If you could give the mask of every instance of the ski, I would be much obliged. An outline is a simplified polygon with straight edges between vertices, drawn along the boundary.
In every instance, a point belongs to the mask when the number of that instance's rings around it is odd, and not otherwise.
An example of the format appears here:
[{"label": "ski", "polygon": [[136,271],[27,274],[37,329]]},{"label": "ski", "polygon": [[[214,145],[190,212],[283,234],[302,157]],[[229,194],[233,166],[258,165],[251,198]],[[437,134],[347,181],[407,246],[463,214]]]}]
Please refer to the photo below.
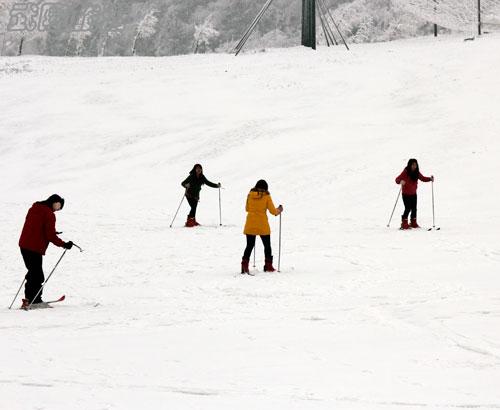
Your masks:
[{"label": "ski", "polygon": [[52,306],[50,305],[61,302],[65,300],[65,295],[63,295],[59,298],[54,300],[46,301],[45,301],[41,303],[33,304],[30,306],[29,302],[26,298],[22,300],[22,305],[19,309],[26,310],[39,309],[52,308]]},{"label": "ski", "polygon": [[437,230],[441,230],[441,228],[439,227],[432,227],[426,230],[428,231]]},{"label": "ski", "polygon": [[48,301],[45,303],[51,304],[61,302],[65,300],[65,295],[62,295],[61,297],[55,300],[49,301]]}]

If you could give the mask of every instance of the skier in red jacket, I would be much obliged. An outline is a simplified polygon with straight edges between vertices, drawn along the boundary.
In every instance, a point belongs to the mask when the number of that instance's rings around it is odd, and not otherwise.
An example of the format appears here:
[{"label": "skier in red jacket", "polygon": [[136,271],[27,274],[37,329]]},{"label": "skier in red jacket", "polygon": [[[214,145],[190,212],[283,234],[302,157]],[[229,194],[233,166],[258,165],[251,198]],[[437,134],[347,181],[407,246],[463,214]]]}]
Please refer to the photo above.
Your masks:
[{"label": "skier in red jacket", "polygon": [[[72,241],[66,242],[62,241],[57,235],[55,227],[56,220],[55,213],[63,208],[64,204],[64,199],[55,194],[50,196],[47,200],[34,203],[27,214],[19,242],[21,253],[25,264],[28,271],[26,275],[25,298],[28,305],[32,300],[33,304],[42,303],[42,293],[40,290],[45,279],[42,267],[43,257],[50,242],[57,246],[67,249],[71,249],[73,245]],[[35,295],[40,291],[39,296]]]},{"label": "skier in red jacket", "polygon": [[[402,218],[401,229],[419,228],[417,221],[417,192],[418,180],[425,182],[434,181],[434,176],[428,177],[423,176],[420,172],[418,163],[416,159],[410,159],[406,167],[400,175],[395,179],[396,183],[402,185],[402,196],[405,208]],[[408,216],[411,211],[411,225],[408,224]]]}]

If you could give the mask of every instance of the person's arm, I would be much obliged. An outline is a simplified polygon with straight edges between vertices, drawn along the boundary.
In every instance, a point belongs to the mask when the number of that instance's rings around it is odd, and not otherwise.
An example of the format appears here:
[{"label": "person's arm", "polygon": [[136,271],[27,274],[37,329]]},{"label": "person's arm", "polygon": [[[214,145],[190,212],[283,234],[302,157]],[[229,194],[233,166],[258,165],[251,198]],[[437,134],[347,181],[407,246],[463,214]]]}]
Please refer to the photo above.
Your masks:
[{"label": "person's arm", "polygon": [[214,188],[218,188],[222,185],[219,183],[215,184],[210,181],[203,175],[203,180],[204,184],[205,184],[210,187]]},{"label": "person's arm", "polygon": [[404,171],[395,179],[396,184],[399,184],[404,185],[406,182],[405,178],[406,174],[406,170],[402,170]]},{"label": "person's arm", "polygon": [[57,235],[55,228],[55,224],[56,220],[54,213],[50,212],[50,214],[45,224],[45,233],[46,237],[50,242],[59,247],[65,247],[65,242],[60,239]]},{"label": "person's arm", "polygon": [[433,181],[434,177],[433,176],[429,177],[427,177],[423,176],[419,171],[419,179],[424,182],[428,182]]},{"label": "person's arm", "polygon": [[267,208],[272,215],[277,216],[282,212],[283,208],[281,205],[277,208],[275,207],[271,197],[270,195],[267,202]]},{"label": "person's arm", "polygon": [[191,175],[189,175],[181,184],[184,188],[189,189],[190,185],[190,183]]}]

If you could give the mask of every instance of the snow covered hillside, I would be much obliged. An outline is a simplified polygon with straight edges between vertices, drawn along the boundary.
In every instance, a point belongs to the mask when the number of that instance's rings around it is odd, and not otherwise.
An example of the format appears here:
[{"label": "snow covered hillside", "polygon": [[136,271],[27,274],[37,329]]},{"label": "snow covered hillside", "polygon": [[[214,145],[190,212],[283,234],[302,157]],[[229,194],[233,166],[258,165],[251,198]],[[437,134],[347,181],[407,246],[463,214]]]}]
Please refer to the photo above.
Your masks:
[{"label": "snow covered hillside", "polygon": [[[9,410],[238,409],[413,409],[500,408],[500,228],[498,172],[500,116],[500,37],[485,37],[469,43],[453,36],[354,46],[350,53],[342,49],[290,49],[238,56],[213,55],[160,58],[109,58],[91,59],[31,57],[0,59],[0,204],[2,285],[0,296],[0,408]],[[17,243],[28,207],[55,192],[66,198],[66,206],[57,216],[62,239],[74,241],[85,249],[68,251],[44,293],[47,300],[65,293],[68,299],[53,309],[27,312],[7,309],[25,271]],[[238,274],[244,246],[244,206],[247,192],[259,178],[267,179],[275,204],[284,204],[281,273],[263,273],[263,245],[258,241],[256,277]],[[411,156],[418,158],[423,175],[435,175],[436,223],[442,231],[399,231],[401,201],[390,228],[386,227],[399,187],[393,182]],[[183,227],[188,209],[185,202],[171,230],[169,226],[182,195],[181,182],[196,161],[202,163],[208,179],[222,183],[222,228],[219,224],[218,189],[203,188],[197,217],[203,226],[191,230]],[[431,184],[419,183],[419,224],[432,227]],[[48,275],[63,250],[51,246],[43,263]],[[270,218],[275,259],[278,254],[278,218]]]}]

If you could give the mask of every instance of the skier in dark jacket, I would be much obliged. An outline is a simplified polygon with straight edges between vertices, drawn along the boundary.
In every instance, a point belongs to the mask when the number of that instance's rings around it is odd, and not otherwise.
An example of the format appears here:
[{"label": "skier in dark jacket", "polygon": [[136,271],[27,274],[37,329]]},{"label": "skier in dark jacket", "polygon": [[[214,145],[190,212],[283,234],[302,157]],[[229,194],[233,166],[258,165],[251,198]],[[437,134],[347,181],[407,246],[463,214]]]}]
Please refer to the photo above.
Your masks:
[{"label": "skier in dark jacket", "polygon": [[185,227],[192,227],[200,225],[196,220],[196,211],[200,195],[201,187],[205,184],[213,188],[220,188],[222,184],[218,183],[216,184],[209,181],[204,175],[202,166],[199,164],[195,164],[189,175],[181,184],[186,190],[185,195],[191,208],[186,220]]},{"label": "skier in dark jacket", "polygon": [[[65,200],[58,195],[54,194],[44,201],[35,202],[28,211],[19,242],[20,249],[25,265],[28,270],[26,275],[25,294],[25,300],[23,300],[23,305],[32,303],[34,304],[43,303],[41,288],[45,279],[42,267],[43,257],[50,242],[59,247],[67,249],[71,249],[73,245],[72,241],[66,242],[62,241],[57,235],[55,227],[56,220],[55,213],[63,208]],[[36,296],[39,291],[41,292]]]},{"label": "skier in dark jacket", "polygon": [[[401,229],[418,228],[417,219],[417,194],[418,180],[425,182],[434,181],[434,176],[428,177],[423,176],[420,172],[418,163],[416,159],[410,159],[407,165],[401,174],[395,179],[396,183],[402,185],[402,196],[405,208],[405,210],[402,216],[402,220]],[[408,224],[408,216],[411,211],[411,225]]]}]

